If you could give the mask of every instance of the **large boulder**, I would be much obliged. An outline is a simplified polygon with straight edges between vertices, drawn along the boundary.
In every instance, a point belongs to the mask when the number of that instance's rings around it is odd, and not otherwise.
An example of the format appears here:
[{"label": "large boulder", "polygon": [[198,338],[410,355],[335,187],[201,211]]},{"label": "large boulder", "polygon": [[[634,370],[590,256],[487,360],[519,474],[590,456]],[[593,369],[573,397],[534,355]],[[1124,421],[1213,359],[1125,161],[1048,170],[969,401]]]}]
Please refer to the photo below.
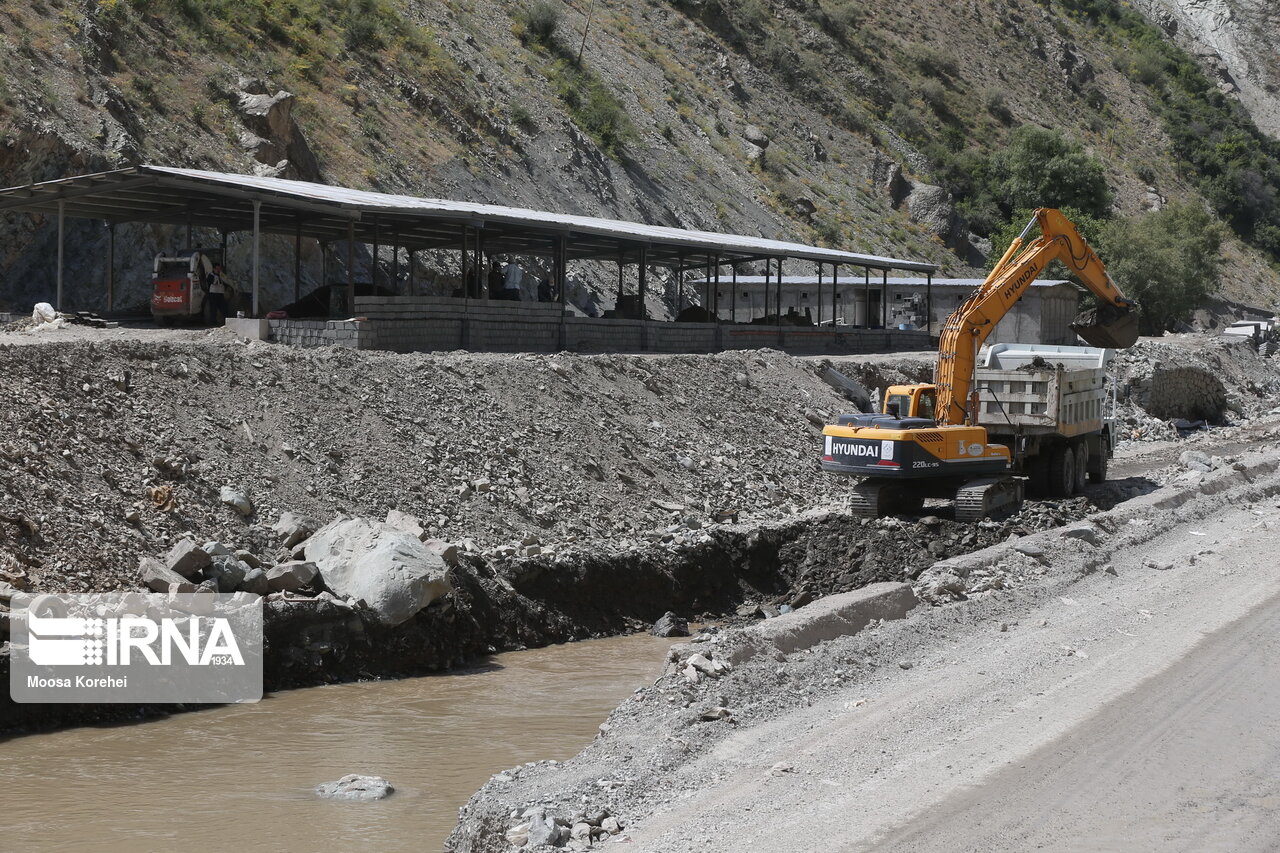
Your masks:
[{"label": "large boulder", "polygon": [[689,636],[688,622],[673,612],[668,611],[651,627],[650,632],[654,636],[667,638]]},{"label": "large boulder", "polygon": [[310,517],[285,511],[272,528],[273,532],[280,538],[284,547],[291,549],[309,537],[320,527],[319,523]]},{"label": "large boulder", "polygon": [[233,556],[214,556],[211,564],[205,571],[206,577],[214,580],[217,584],[219,592],[227,593],[235,591],[243,582],[250,567]]},{"label": "large boulder", "polygon": [[266,571],[269,589],[273,591],[291,591],[304,588],[313,582],[317,574],[317,568],[314,563],[302,561],[292,561],[279,564]]},{"label": "large boulder", "polygon": [[384,799],[392,794],[395,789],[384,777],[355,774],[349,774],[336,781],[319,784],[315,790],[320,797],[331,799],[362,801],[370,801]]},{"label": "large boulder", "polygon": [[164,562],[166,569],[185,578],[192,578],[211,563],[211,556],[192,539],[183,539],[175,543],[166,556]]},{"label": "large boulder", "polygon": [[429,537],[424,528],[421,519],[398,510],[392,509],[387,513],[386,524],[392,528],[406,532],[424,541]]},{"label": "large boulder", "polygon": [[445,563],[440,556],[430,551],[414,535],[371,520],[341,516],[308,538],[305,549],[306,560],[315,564],[326,587],[339,597],[362,601],[384,625],[398,625],[413,617],[417,612],[451,590]]},{"label": "large boulder", "polygon": [[191,593],[197,591],[196,585],[187,578],[171,570],[160,561],[152,557],[146,556],[140,559],[139,572],[139,577],[142,583],[150,589],[156,592],[173,592]]}]

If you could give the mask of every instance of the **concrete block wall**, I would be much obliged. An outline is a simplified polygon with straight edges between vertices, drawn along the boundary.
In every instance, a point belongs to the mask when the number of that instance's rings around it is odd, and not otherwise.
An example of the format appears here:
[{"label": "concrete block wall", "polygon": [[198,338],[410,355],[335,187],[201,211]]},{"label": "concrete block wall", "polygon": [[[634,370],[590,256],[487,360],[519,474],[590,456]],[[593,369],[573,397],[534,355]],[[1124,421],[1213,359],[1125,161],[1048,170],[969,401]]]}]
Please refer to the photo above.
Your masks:
[{"label": "concrete block wall", "polygon": [[637,320],[598,319],[573,317],[567,318],[565,348],[577,352],[643,352],[644,322]]},{"label": "concrete block wall", "polygon": [[495,319],[510,318],[521,319],[558,320],[562,313],[561,305],[555,303],[521,302],[476,299],[465,300],[448,297],[417,296],[413,297],[370,297],[356,297],[355,304],[355,316],[371,319],[414,319],[466,317],[477,319]]},{"label": "concrete block wall", "polygon": [[648,327],[648,351],[671,353],[705,353],[718,351],[718,326],[714,324],[692,323],[650,323]]},{"label": "concrete block wall", "polygon": [[[309,320],[289,320],[269,320],[270,340],[286,345],[302,347],[341,346],[354,349],[371,348],[368,344],[372,342],[368,324],[359,321]],[[365,345],[361,346],[363,337]]]},{"label": "concrete block wall", "polygon": [[434,351],[446,351],[464,348],[464,320],[460,318],[392,320],[368,320],[371,331],[367,341],[362,339],[362,348],[385,350],[397,352]]},{"label": "concrete block wall", "polygon": [[357,297],[355,320],[270,320],[271,340],[295,346],[340,346],[401,352],[467,350],[501,352],[629,352],[706,353],[729,349],[777,348],[800,354],[881,352],[930,349],[928,334],[922,331],[811,328],[664,322],[565,316],[559,304],[420,297]]},{"label": "concrete block wall", "polygon": [[479,351],[506,352],[555,352],[560,350],[561,324],[558,318],[539,318],[519,319],[509,316],[470,318],[466,321],[468,332],[465,348]]}]

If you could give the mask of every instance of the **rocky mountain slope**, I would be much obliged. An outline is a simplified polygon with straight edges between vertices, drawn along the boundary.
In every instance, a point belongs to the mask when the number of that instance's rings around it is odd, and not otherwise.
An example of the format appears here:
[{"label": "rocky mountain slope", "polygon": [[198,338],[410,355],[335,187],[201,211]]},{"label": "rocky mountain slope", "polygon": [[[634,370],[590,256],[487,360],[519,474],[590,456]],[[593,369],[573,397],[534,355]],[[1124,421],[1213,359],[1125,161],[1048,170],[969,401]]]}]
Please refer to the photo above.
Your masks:
[{"label": "rocky mountain slope", "polygon": [[1237,95],[1261,130],[1273,137],[1280,138],[1280,56],[1274,47],[1280,30],[1280,8],[1267,0],[1138,0],[1134,5],[1161,27],[1169,36],[1201,59],[1203,65],[1213,71],[1223,90]]},{"label": "rocky mountain slope", "polygon": [[[356,0],[348,4],[154,0],[50,0],[0,6],[0,184],[10,185],[141,162],[274,174],[339,184],[781,237],[936,260],[950,273],[971,273],[984,263],[990,212],[966,208],[966,195],[1013,128],[1029,122],[1059,129],[1104,161],[1119,213],[1132,214],[1175,200],[1197,200],[1196,172],[1173,151],[1157,108],[1160,95],[1133,65],[1126,37],[1103,34],[1083,7],[1112,0],[978,2],[914,0],[889,8],[851,1],[587,0],[533,2],[432,0]],[[51,289],[53,228],[42,217],[0,217],[0,300],[22,308]],[[131,226],[121,231],[118,278],[125,303],[141,300],[152,254],[186,241],[179,227]],[[69,228],[69,285],[75,307],[100,307],[105,235],[99,223],[76,222]],[[1226,245],[1225,295],[1265,303],[1280,292],[1280,280],[1263,253],[1234,239]],[[269,246],[268,305],[282,301],[291,289],[286,240]],[[1270,127],[1265,63],[1240,90],[1260,124]],[[1266,33],[1265,9],[1242,30],[1234,57],[1250,55],[1246,33]],[[606,293],[610,282],[586,267],[578,275]],[[232,239],[232,266],[247,262],[247,243]],[[1174,37],[1201,44],[1194,28],[1179,25]],[[304,274],[314,282],[320,261],[311,249]]]}]

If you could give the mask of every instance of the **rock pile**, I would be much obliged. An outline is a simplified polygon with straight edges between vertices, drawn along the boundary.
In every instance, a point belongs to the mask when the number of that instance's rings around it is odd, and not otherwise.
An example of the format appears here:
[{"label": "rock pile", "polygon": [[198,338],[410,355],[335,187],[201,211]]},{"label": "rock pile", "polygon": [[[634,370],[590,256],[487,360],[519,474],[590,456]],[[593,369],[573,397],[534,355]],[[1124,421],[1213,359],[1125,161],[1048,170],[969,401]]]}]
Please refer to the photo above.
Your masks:
[{"label": "rock pile", "polygon": [[384,777],[355,774],[349,774],[336,781],[319,784],[314,791],[322,798],[366,802],[384,799],[394,793],[394,787]]},{"label": "rock pile", "polygon": [[[398,626],[452,589],[445,560],[416,537],[385,523],[342,516],[317,531],[315,521],[286,512],[272,528],[281,543],[274,555],[260,555],[246,549],[233,549],[216,540],[200,545],[191,539],[181,539],[162,558],[144,557],[139,564],[139,581],[155,592],[248,592],[265,596],[275,593],[308,596],[327,595],[369,612],[383,625]],[[396,519],[403,525],[410,517],[401,515]]]},{"label": "rock pile", "polygon": [[394,510],[420,519],[421,537],[457,543],[461,552],[504,558],[552,556],[575,549],[618,552],[649,542],[688,545],[717,517],[750,523],[778,519],[840,496],[847,484],[819,472],[814,455],[820,422],[845,405],[808,364],[771,351],[661,357],[560,355],[552,365],[543,357],[457,353],[401,355],[329,350],[303,351],[210,338],[206,343],[45,343],[0,347],[0,393],[13,402],[0,413],[0,547],[0,554],[23,565],[36,589],[104,590],[133,587],[139,553],[162,554],[182,538],[233,543],[262,556],[278,547],[269,522],[284,511],[329,520],[340,513],[381,520]]},{"label": "rock pile", "polygon": [[559,816],[555,810],[542,806],[533,806],[511,816],[518,821],[506,833],[506,840],[512,847],[521,849],[560,848],[575,851],[589,850],[623,831],[623,825],[605,809],[597,808],[590,811],[578,811],[566,817]]}]

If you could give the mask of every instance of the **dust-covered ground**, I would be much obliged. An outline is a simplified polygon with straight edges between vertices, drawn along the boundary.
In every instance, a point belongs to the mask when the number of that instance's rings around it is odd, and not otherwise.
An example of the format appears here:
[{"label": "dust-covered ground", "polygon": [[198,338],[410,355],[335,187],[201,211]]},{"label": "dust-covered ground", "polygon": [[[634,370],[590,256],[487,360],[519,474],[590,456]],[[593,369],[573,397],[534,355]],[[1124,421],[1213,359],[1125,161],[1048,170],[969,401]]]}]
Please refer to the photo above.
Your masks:
[{"label": "dust-covered ground", "polygon": [[[1135,393],[1122,400],[1123,439],[1113,480],[1069,501],[1031,501],[1012,518],[959,526],[945,502],[931,502],[919,516],[864,521],[849,517],[843,502],[847,481],[821,474],[816,450],[822,425],[852,405],[821,379],[827,360],[794,358],[768,349],[706,356],[422,354],[400,355],[335,349],[302,350],[236,341],[223,330],[71,329],[0,332],[0,390],[11,402],[0,414],[0,581],[20,588],[79,591],[142,587],[138,564],[185,538],[242,551],[266,569],[295,557],[270,528],[283,512],[306,514],[322,524],[340,513],[381,519],[394,509],[421,520],[422,536],[459,546],[448,571],[453,591],[402,626],[347,629],[357,603],[328,598],[323,582],[270,594],[268,683],[271,688],[437,670],[487,652],[642,629],[668,609],[687,617],[748,622],[877,581],[917,580],[934,562],[1059,526],[1152,491],[1193,464],[1206,472],[1230,464],[1227,457],[1276,435],[1274,362],[1241,345],[1201,339],[1180,344],[1179,356],[1227,388],[1218,423],[1178,427],[1144,412]],[[929,358],[923,355],[838,359],[837,367],[871,387],[928,376]],[[1026,579],[1008,572],[943,580],[933,597],[942,602],[989,588],[1015,588]],[[1126,388],[1174,387],[1137,362]],[[327,636],[320,646],[297,647],[290,636]],[[238,510],[224,499],[227,491],[245,499]]]},{"label": "dust-covered ground", "polygon": [[[927,599],[948,574],[969,578],[990,572],[1019,582],[970,592],[941,607],[920,606],[903,621],[874,623],[867,630],[788,653],[770,652],[747,629],[708,633],[673,651],[667,674],[620,705],[588,748],[570,762],[527,765],[498,774],[464,808],[449,850],[498,852],[563,821],[567,849],[587,849],[607,837],[644,851],[1007,849],[1274,849],[1278,839],[1262,755],[1274,748],[1274,711],[1265,700],[1230,702],[1229,696],[1251,697],[1250,680],[1268,678],[1257,648],[1280,605],[1280,570],[1265,555],[1280,523],[1280,453],[1273,445],[1212,472],[1182,470],[1165,487],[1062,531],[1040,533],[933,566],[916,583]],[[714,674],[686,675],[693,654],[711,661],[742,661]],[[616,833],[596,833],[586,821],[604,813]]]},{"label": "dust-covered ground", "polygon": [[[381,518],[392,508],[420,517],[432,535],[488,551],[538,536],[545,554],[590,541],[593,553],[686,536],[721,510],[736,512],[741,522],[774,519],[837,500],[843,484],[820,475],[813,449],[821,424],[846,405],[807,365],[772,351],[672,357],[358,353],[339,349],[301,350],[228,340],[219,333],[169,333],[163,340],[138,340],[74,329],[65,343],[56,332],[0,336],[0,392],[9,402],[0,413],[0,569],[25,571],[35,589],[105,589],[134,586],[139,555],[158,552],[186,532],[203,539],[257,542],[253,528],[271,524],[285,509],[327,520],[340,512]],[[242,491],[254,505],[247,519],[218,501],[223,485]]]}]

